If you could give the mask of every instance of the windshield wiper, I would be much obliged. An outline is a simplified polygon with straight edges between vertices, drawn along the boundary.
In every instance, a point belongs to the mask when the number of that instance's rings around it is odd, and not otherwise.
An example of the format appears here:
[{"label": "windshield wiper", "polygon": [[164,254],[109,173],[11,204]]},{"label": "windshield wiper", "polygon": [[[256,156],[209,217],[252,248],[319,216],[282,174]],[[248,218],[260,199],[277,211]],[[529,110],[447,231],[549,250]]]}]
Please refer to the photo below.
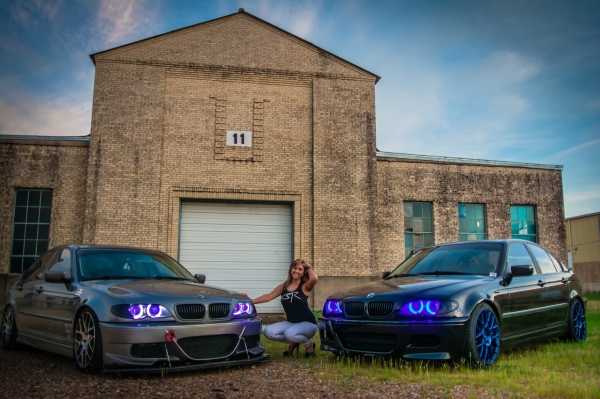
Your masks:
[{"label": "windshield wiper", "polygon": [[192,280],[187,278],[182,277],[174,276],[154,276],[155,279],[160,279],[177,280]]},{"label": "windshield wiper", "polygon": [[432,272],[427,272],[419,273],[422,275],[471,275],[472,273],[461,272],[449,271],[436,271]]},{"label": "windshield wiper", "polygon": [[404,277],[417,276],[421,274],[415,274],[401,273],[403,274],[399,274],[391,275],[386,277],[386,281],[388,279],[395,278]]}]

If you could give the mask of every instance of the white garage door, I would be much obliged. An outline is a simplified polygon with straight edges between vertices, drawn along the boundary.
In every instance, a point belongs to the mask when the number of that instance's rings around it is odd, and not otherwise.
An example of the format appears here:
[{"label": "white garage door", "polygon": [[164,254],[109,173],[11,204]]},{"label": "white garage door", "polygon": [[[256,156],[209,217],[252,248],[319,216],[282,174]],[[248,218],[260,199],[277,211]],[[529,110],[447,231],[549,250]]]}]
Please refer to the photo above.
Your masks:
[{"label": "white garage door", "polygon": [[[181,210],[179,254],[179,262],[194,274],[206,274],[207,284],[247,293],[252,299],[269,292],[286,279],[288,267],[292,260],[292,250],[293,234],[291,205],[269,204],[236,203],[183,202]],[[279,298],[265,304],[257,305],[258,311],[264,313],[283,313]]]}]

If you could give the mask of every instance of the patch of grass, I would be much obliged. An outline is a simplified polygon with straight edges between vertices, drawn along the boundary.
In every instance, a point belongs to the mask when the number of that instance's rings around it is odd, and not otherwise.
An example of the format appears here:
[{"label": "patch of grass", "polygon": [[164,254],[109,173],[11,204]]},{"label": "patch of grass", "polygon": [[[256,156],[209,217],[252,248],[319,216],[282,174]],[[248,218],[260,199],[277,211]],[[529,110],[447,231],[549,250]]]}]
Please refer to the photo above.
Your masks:
[{"label": "patch of grass", "polygon": [[[285,363],[293,362],[299,367],[309,367],[315,378],[335,381],[342,386],[347,386],[357,381],[365,381],[369,383],[383,382],[428,384],[450,391],[453,387],[463,385],[484,389],[500,397],[523,397],[600,398],[600,311],[588,310],[587,315],[588,336],[586,342],[580,343],[563,342],[556,340],[523,346],[509,352],[503,351],[497,363],[489,369],[479,369],[467,367],[462,363],[417,361],[408,361],[375,357],[338,358],[327,352],[319,351],[316,359],[304,359],[302,347],[298,358],[283,358],[282,353],[286,348],[284,344],[261,339],[273,361]],[[314,338],[318,349],[319,341],[318,336]]]},{"label": "patch of grass", "polygon": [[588,300],[589,301],[600,301],[600,294],[596,293],[587,293],[589,294],[585,294],[585,296]]}]

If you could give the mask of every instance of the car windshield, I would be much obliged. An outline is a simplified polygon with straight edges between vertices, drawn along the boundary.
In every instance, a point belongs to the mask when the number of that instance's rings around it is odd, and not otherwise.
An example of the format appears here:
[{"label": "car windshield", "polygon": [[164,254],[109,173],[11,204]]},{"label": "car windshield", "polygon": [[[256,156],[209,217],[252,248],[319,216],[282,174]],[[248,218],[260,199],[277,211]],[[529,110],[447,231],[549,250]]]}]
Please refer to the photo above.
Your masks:
[{"label": "car windshield", "polygon": [[171,258],[163,254],[155,252],[126,249],[113,249],[85,248],[77,251],[79,273],[81,280],[116,279],[178,279],[193,280],[193,276],[186,269]]},{"label": "car windshield", "polygon": [[423,249],[399,265],[387,278],[391,278],[400,277],[408,275],[484,275],[489,276],[498,272],[499,261],[503,246],[499,243],[483,243],[479,243],[450,245]]}]

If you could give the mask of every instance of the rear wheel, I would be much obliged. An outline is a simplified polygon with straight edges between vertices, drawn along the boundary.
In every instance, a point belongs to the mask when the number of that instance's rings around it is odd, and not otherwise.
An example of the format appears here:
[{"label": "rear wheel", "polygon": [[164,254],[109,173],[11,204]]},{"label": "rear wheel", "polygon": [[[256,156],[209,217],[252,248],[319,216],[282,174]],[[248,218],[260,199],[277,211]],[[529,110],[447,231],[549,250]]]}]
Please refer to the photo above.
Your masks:
[{"label": "rear wheel", "polygon": [[17,330],[15,321],[14,312],[11,306],[6,306],[3,313],[2,322],[2,326],[0,334],[0,338],[2,345],[3,349],[10,349],[14,346],[17,334]]},{"label": "rear wheel", "polygon": [[81,371],[94,373],[100,371],[103,365],[103,360],[102,341],[100,328],[98,320],[95,314],[89,309],[85,309],[78,314],[75,322],[74,333],[73,354],[77,368]]},{"label": "rear wheel", "polygon": [[585,310],[582,304],[578,299],[574,299],[570,306],[569,313],[569,320],[567,333],[565,336],[565,338],[572,341],[581,342],[586,340],[587,334],[587,325],[586,321]]},{"label": "rear wheel", "polygon": [[500,330],[496,315],[489,305],[482,303],[475,308],[467,325],[467,332],[465,348],[465,355],[467,362],[475,366],[484,367],[492,366],[498,358],[500,353]]}]

